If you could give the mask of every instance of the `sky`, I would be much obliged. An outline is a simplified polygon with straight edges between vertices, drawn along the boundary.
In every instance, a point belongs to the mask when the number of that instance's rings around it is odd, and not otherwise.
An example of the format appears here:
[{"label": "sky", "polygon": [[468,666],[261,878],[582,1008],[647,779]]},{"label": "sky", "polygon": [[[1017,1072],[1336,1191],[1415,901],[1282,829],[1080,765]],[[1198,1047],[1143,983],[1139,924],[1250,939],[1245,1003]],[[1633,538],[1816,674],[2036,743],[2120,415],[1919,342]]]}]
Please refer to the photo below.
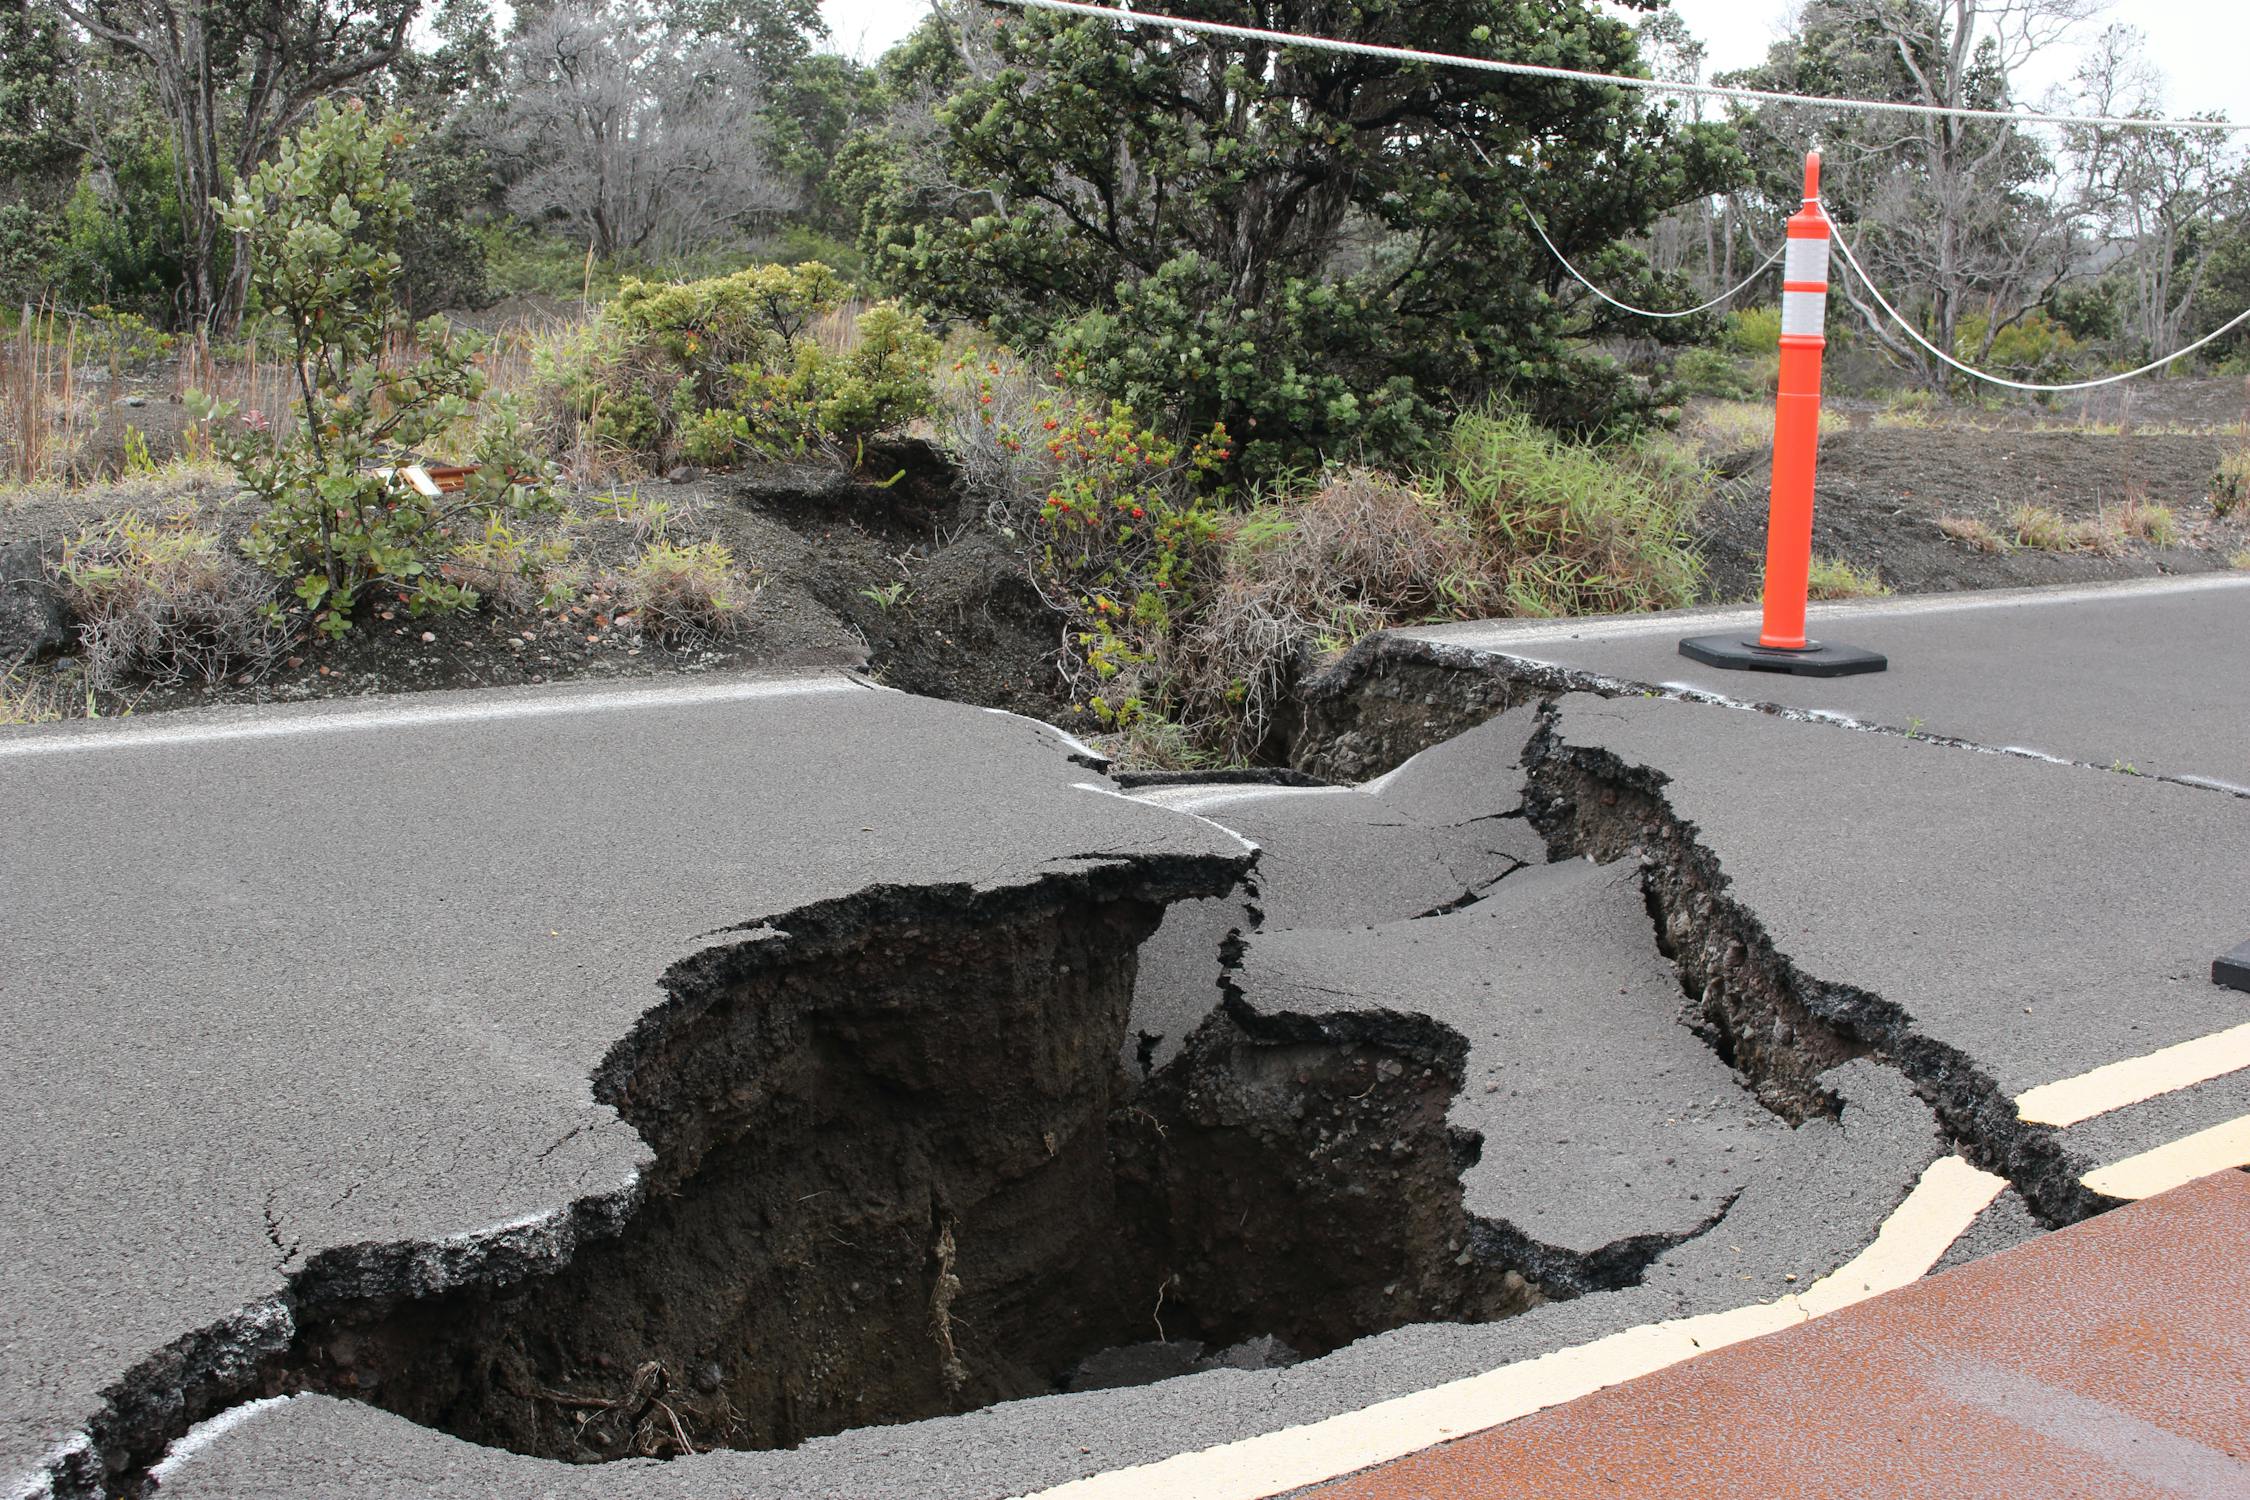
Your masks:
[{"label": "sky", "polygon": [[[2083,29],[2088,37],[2113,20],[2131,24],[2146,34],[2149,54],[2167,78],[2167,106],[2176,113],[2221,109],[2237,120],[2250,119],[2250,5],[2241,0],[2126,0]],[[1722,71],[1760,61],[1791,8],[1789,0],[1673,0],[1691,29],[1711,47],[1710,71]],[[835,49],[871,59],[905,34],[926,10],[924,0],[824,0],[823,7]],[[2057,56],[2024,92],[2034,96],[2050,83],[2065,80],[2072,70],[2069,58]],[[1163,10],[1163,0],[1139,0],[1141,9]]]}]

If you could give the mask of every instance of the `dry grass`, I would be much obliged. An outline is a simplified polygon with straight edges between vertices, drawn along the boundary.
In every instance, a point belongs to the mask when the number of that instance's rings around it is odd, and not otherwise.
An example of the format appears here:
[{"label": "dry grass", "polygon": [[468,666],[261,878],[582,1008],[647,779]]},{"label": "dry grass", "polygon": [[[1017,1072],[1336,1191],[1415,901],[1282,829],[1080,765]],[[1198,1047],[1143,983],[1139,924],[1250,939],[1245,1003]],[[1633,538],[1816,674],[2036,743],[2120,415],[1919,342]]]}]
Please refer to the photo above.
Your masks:
[{"label": "dry grass", "polygon": [[64,695],[57,680],[51,673],[33,671],[20,665],[0,674],[0,728],[52,722],[84,712],[74,701]]},{"label": "dry grass", "polygon": [[1834,601],[1888,596],[1894,591],[1872,570],[1862,570],[1843,559],[1817,555],[1811,561],[1808,577],[1808,598],[1820,601]]},{"label": "dry grass", "polygon": [[[1772,400],[1714,401],[1698,404],[1682,419],[1681,437],[1703,452],[1720,455],[1770,447],[1773,437],[1775,407]],[[1819,433],[1824,438],[1849,430],[1853,422],[1844,412],[1824,408],[1820,414]]]},{"label": "dry grass", "polygon": [[1341,650],[1362,635],[1388,626],[1498,607],[1499,581],[1482,574],[1476,540],[1459,516],[1415,485],[1368,470],[1344,470],[1301,498],[1264,503],[1233,523],[1224,571],[1176,647],[1172,686],[1197,737],[1216,744],[1232,761],[1247,758],[1264,741],[1302,653]]},{"label": "dry grass", "polygon": [[730,634],[742,626],[757,590],[744,579],[730,548],[714,540],[682,545],[660,540],[651,543],[618,575],[613,588],[625,610],[637,618],[643,631],[660,638],[676,640]]},{"label": "dry grass", "polygon": [[2109,514],[2089,520],[2069,522],[2050,508],[2026,503],[2015,507],[2007,523],[2016,543],[2032,549],[2058,553],[2112,554],[2121,549],[2125,536],[2115,517]]},{"label": "dry grass", "polygon": [[77,322],[52,306],[26,307],[16,332],[0,348],[0,478],[21,484],[68,477],[94,422],[92,403],[78,387]]},{"label": "dry grass", "polygon": [[482,534],[458,544],[440,570],[445,580],[473,589],[481,603],[520,613],[564,602],[573,591],[574,575],[570,565],[573,542],[568,535],[541,535],[512,527],[498,514],[487,514]]},{"label": "dry grass", "polygon": [[1370,632],[1403,624],[1498,615],[1541,616],[1625,612],[1682,605],[1696,597],[1703,574],[1687,537],[1693,506],[1708,476],[1677,459],[1616,454],[1561,441],[1519,416],[1475,413],[1458,419],[1441,466],[1414,482],[1364,470],[1335,471],[1310,493],[1268,500],[1233,522],[1222,570],[1162,664],[1168,692],[1191,739],[1239,761],[1260,750],[1299,663],[1316,654],[1338,652]]},{"label": "dry grass", "polygon": [[153,524],[130,512],[84,530],[66,544],[58,575],[64,597],[78,621],[86,682],[97,690],[113,690],[126,676],[142,676],[167,685],[194,679],[213,684],[232,672],[261,673],[284,640],[274,608],[273,583],[212,532],[178,519]]},{"label": "dry grass", "polygon": [[2229,566],[2236,570],[2250,571],[2250,548],[2234,552],[2229,559]]},{"label": "dry grass", "polygon": [[1980,552],[1999,555],[2012,549],[2009,539],[1981,518],[1951,515],[1940,515],[1935,523],[1943,534]]},{"label": "dry grass", "polygon": [[2209,499],[2214,512],[2223,519],[2250,508],[2250,440],[2231,445],[2223,454],[2210,482]]},{"label": "dry grass", "polygon": [[2137,496],[2129,498],[2113,511],[2104,511],[2104,523],[2126,537],[2140,540],[2157,547],[2173,547],[2179,540],[2179,528],[2175,514],[2169,506],[2151,503]]}]

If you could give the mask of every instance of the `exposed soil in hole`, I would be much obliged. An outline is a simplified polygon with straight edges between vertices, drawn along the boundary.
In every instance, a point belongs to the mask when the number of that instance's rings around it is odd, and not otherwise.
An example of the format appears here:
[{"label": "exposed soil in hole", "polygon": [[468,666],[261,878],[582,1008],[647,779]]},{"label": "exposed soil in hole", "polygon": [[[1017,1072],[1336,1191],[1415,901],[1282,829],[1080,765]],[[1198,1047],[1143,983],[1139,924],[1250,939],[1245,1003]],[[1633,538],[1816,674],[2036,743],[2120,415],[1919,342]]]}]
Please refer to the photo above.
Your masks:
[{"label": "exposed soil in hole", "polygon": [[296,1341],[265,1386],[351,1395],[470,1440],[575,1462],[793,1443],[850,1427],[928,1417],[1060,1389],[1141,1378],[1091,1357],[1160,1339],[1216,1347],[1252,1340],[1259,1363],[1285,1363],[1409,1321],[1504,1317],[1538,1300],[1522,1277],[1472,1254],[1457,1172],[1470,1150],[1444,1126],[1460,1063],[1442,1037],[1253,1037],[1222,1016],[1137,1097],[1118,1061],[1134,979],[1133,950],[1159,920],[1152,899],[1031,902],[893,892],[865,900],[826,938],[817,917],[787,919],[789,958],[771,965],[722,949],[673,972],[674,1004],[625,1044],[595,1084],[658,1152],[643,1204],[618,1237],[587,1245],[557,1274],[426,1297],[364,1299],[306,1309]]}]

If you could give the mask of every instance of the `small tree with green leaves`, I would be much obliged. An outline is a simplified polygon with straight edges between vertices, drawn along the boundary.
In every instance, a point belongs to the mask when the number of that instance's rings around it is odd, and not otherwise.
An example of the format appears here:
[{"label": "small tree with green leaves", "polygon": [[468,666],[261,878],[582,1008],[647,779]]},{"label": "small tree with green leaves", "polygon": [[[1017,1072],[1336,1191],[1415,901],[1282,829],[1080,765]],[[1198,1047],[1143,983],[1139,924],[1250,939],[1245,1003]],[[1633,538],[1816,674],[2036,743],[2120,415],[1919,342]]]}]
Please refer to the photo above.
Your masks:
[{"label": "small tree with green leaves", "polygon": [[251,260],[251,294],[290,341],[297,409],[294,421],[252,412],[239,422],[233,404],[198,398],[199,413],[221,431],[220,451],[266,507],[243,544],[251,559],[285,580],[323,633],[339,637],[369,593],[388,591],[416,615],[473,607],[475,591],[439,576],[460,520],[524,515],[554,506],[515,410],[500,402],[476,443],[477,470],[453,504],[422,495],[382,472],[471,417],[487,383],[475,360],[484,345],[433,318],[412,329],[394,301],[402,263],[395,246],[414,214],[410,190],[397,171],[417,132],[410,121],[372,119],[357,101],[323,104],[312,121],[237,190],[221,216]]}]

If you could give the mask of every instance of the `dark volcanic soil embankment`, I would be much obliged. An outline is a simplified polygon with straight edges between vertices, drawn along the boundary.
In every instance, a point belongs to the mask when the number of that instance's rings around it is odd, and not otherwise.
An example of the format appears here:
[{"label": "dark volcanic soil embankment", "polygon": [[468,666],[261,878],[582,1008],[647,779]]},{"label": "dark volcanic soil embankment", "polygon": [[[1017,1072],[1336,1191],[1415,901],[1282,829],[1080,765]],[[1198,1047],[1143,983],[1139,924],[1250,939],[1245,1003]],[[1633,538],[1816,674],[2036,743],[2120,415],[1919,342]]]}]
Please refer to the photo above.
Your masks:
[{"label": "dark volcanic soil embankment", "polygon": [[[1813,535],[1814,554],[1843,559],[1903,593],[2096,581],[2226,569],[2232,555],[2250,544],[2250,520],[2218,521],[2206,498],[2223,449],[2212,436],[1872,427],[1829,435],[1821,443]],[[2017,546],[1993,554],[1946,536],[1937,525],[1941,515],[1981,520],[2003,536],[2012,534],[2010,515],[2021,504],[2041,505],[2071,522],[2092,520],[2131,501],[2172,508],[2179,536],[2174,546],[2126,539],[2112,552],[2052,552]],[[1710,572],[1707,595],[1713,603],[1755,599],[1761,587],[1771,463],[1761,456],[1705,505],[1698,525]]]}]

